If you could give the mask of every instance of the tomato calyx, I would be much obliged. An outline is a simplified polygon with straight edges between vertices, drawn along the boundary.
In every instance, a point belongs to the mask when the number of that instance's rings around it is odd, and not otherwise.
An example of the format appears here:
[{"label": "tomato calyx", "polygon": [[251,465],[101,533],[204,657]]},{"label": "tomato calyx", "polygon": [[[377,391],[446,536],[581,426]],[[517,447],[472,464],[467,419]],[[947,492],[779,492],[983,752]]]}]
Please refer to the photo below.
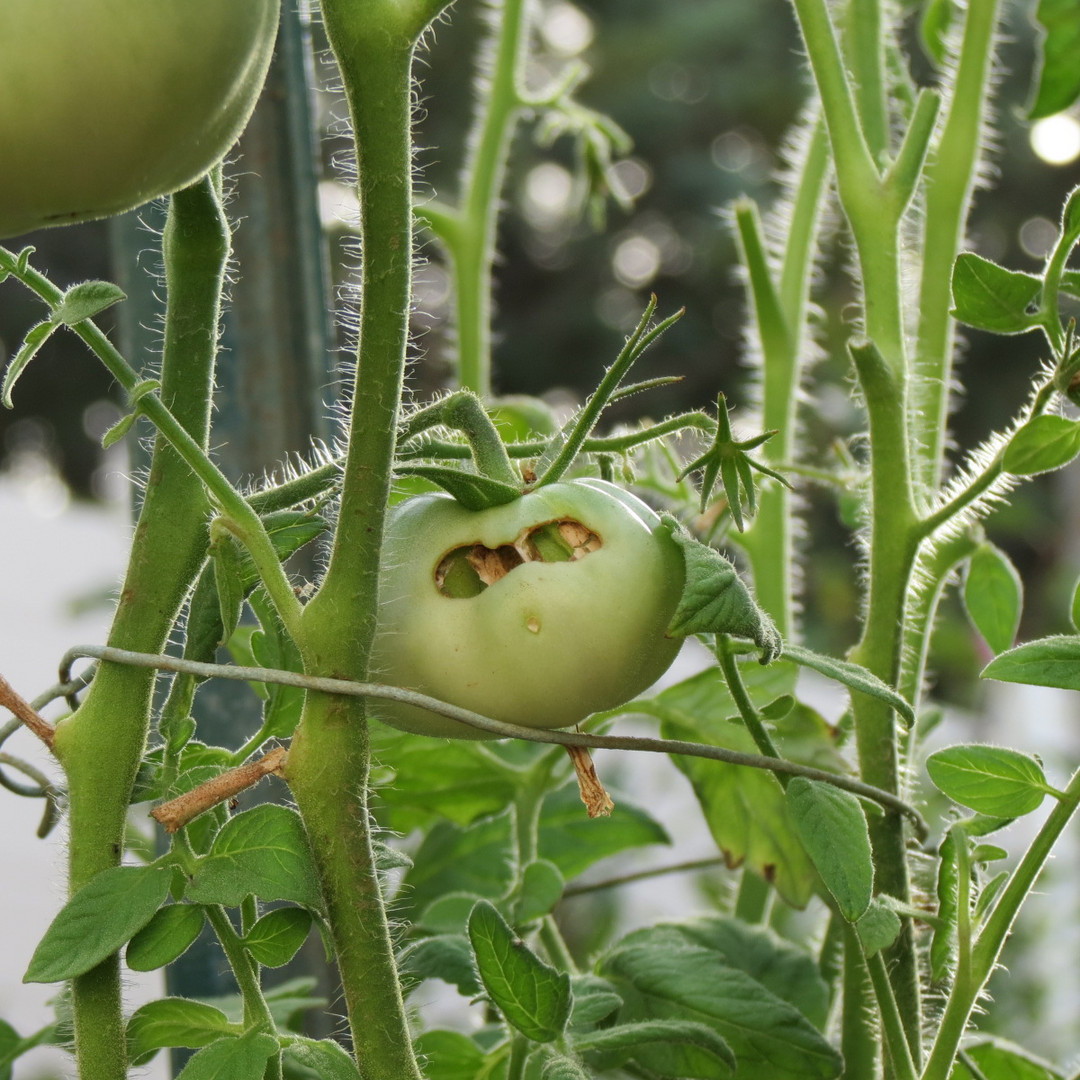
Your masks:
[{"label": "tomato calyx", "polygon": [[566,518],[536,524],[522,531],[513,543],[490,548],[479,542],[454,548],[441,559],[435,571],[436,586],[441,594],[454,599],[471,598],[502,579],[519,566],[533,562],[575,562],[602,547],[602,540],[596,533],[575,519]]}]

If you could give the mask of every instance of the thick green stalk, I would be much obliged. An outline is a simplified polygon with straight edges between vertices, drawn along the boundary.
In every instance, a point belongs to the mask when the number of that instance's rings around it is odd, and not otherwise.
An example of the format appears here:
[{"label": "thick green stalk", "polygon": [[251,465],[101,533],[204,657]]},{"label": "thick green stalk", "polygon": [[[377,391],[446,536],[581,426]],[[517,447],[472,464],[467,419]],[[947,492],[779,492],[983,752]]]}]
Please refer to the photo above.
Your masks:
[{"label": "thick green stalk", "polygon": [[[124,847],[125,820],[132,787],[148,734],[154,672],[103,663],[81,707],[57,728],[56,751],[67,773],[70,805],[69,885],[73,893],[101,871],[118,864]],[[173,197],[163,241],[168,295],[160,395],[188,433],[204,450],[207,444],[221,292],[229,246],[229,232],[214,183],[208,178]],[[184,597],[196,575],[205,551],[208,501],[202,484],[163,437],[157,439],[127,571],[108,641],[113,647],[158,651],[163,647]],[[118,1080],[126,1074],[118,959],[114,956],[74,982],[73,993],[77,1053],[82,1080]]]},{"label": "thick green stalk", "polygon": [[[891,685],[898,683],[905,630],[904,615],[911,570],[919,546],[910,480],[904,400],[892,368],[872,343],[853,345],[851,349],[869,413],[872,475],[870,551],[864,633],[851,658]],[[898,794],[900,787],[896,718],[889,706],[875,698],[855,693],[852,698],[861,779]],[[875,863],[875,888],[905,902],[909,895],[906,846],[902,819],[891,813],[869,822]],[[907,1028],[916,1060],[919,1034],[919,980],[909,921],[890,957],[897,1000]]]},{"label": "thick green stalk", "polygon": [[950,315],[952,267],[961,245],[975,182],[993,57],[992,44],[998,16],[999,0],[966,4],[963,40],[951,98],[939,142],[926,167],[918,325],[911,396],[911,421],[914,434],[916,481],[922,493],[931,493],[941,482],[951,381],[955,323]]},{"label": "thick green stalk", "polygon": [[845,923],[843,963],[841,1049],[845,1064],[844,1080],[878,1080],[878,1065],[881,1055],[880,1041],[869,1003],[873,1001],[866,963],[854,928]]},{"label": "thick green stalk", "polygon": [[[379,564],[404,369],[410,301],[412,252],[411,65],[415,42],[441,5],[374,0],[323,0],[323,18],[345,87],[356,145],[362,257],[362,292],[352,412],[337,531],[321,589],[304,610],[298,642],[308,672],[364,679],[376,623]],[[312,692],[290,751],[287,776],[310,838],[330,918],[358,1064],[364,1080],[416,1080],[421,1076],[411,1045],[371,840],[367,790],[370,760],[364,700]]]}]

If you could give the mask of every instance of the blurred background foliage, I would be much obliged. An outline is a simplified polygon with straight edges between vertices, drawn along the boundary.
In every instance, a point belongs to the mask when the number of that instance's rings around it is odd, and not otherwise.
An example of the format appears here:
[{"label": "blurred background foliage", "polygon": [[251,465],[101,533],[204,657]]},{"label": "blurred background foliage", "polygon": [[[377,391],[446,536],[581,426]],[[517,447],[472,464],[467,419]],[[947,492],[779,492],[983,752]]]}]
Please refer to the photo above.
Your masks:
[{"label": "blurred background foliage", "polygon": [[[777,197],[783,144],[805,101],[807,82],[788,0],[685,0],[670,5],[650,0],[544,0],[538,18],[536,83],[578,58],[592,69],[577,97],[613,120],[630,135],[634,148],[615,166],[615,178],[633,202],[628,209],[609,201],[602,230],[588,212],[572,138],[542,145],[533,121],[520,126],[505,190],[496,296],[495,387],[502,394],[542,394],[555,401],[577,398],[593,386],[654,291],[662,314],[683,306],[687,314],[648,357],[648,375],[682,375],[682,382],[622,404],[620,420],[712,405],[720,389],[736,407],[745,406],[744,301],[725,207],[744,194],[768,208]],[[1018,269],[1037,266],[1066,192],[1080,181],[1077,159],[1052,166],[1035,153],[1023,113],[1035,48],[1030,2],[1011,4],[988,183],[978,196],[970,241],[982,254]],[[0,470],[27,470],[48,463],[79,500],[101,497],[103,469],[99,438],[118,413],[108,378],[70,335],[56,335],[21,380],[14,412],[0,412]],[[1010,553],[1028,585],[1024,637],[1063,630],[1077,564],[1075,481],[1069,471],[1025,486],[989,523],[990,536]],[[426,43],[417,98],[419,197],[454,198],[474,88],[474,59],[483,19],[479,0],[461,0]],[[860,428],[842,341],[853,310],[843,234],[827,238],[816,295],[818,336],[824,352],[803,417],[809,462],[824,462],[833,440]],[[852,643],[857,553],[830,494],[806,490],[807,635],[814,646],[840,652]],[[953,430],[957,447],[971,447],[1013,415],[1039,362],[1036,339],[967,335]],[[412,392],[421,398],[451,383],[448,279],[433,244],[420,243],[424,260],[417,282]],[[58,284],[110,275],[108,225],[97,223],[27,236]],[[323,88],[324,209],[339,284],[347,281],[356,257],[334,208],[348,201],[347,188],[332,178],[345,144],[333,95]],[[939,689],[947,700],[970,703],[979,647],[957,610],[948,607],[937,641]],[[9,354],[40,314],[31,296],[9,285],[0,297],[0,349]],[[907,36],[919,79],[933,73],[919,51],[915,3]],[[752,419],[739,411],[736,426],[752,431]],[[245,170],[242,144],[234,169]],[[244,229],[242,199],[234,209]]]}]

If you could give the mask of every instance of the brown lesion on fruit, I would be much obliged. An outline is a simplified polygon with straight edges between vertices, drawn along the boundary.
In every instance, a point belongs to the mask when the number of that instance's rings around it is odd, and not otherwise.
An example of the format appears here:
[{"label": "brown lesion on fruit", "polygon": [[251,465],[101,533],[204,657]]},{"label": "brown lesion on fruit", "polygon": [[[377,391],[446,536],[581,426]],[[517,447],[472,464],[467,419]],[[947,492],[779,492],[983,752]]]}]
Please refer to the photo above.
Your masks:
[{"label": "brown lesion on fruit", "polygon": [[500,580],[517,567],[529,562],[574,562],[602,548],[601,537],[579,521],[572,519],[557,519],[533,526],[523,531],[512,544],[491,548],[479,543],[461,546],[450,551],[441,559],[435,570],[435,584],[441,594],[452,598],[467,598],[475,596]]}]

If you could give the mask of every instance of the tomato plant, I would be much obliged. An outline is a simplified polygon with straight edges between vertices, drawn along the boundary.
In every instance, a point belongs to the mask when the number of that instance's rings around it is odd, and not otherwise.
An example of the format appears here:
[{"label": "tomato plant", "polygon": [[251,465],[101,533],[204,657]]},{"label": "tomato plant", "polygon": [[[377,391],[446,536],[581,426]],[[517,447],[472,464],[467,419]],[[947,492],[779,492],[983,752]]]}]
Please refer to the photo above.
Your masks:
[{"label": "tomato plant", "polygon": [[[559,728],[578,722],[591,713],[617,706],[649,687],[671,664],[682,640],[665,634],[679,600],[684,576],[682,555],[655,513],[639,499],[600,479],[551,483],[503,505],[472,512],[444,494],[421,495],[396,505],[389,519],[373,670],[380,678],[503,721],[536,728]],[[378,705],[377,716],[398,728],[423,734],[467,737],[481,734],[414,707],[385,702]]]},{"label": "tomato plant", "polygon": [[0,174],[0,236],[119,213],[190,184],[227,154],[247,121],[262,86],[276,35],[280,0],[256,0],[223,4],[213,0],[163,0],[151,4],[135,0],[101,0],[73,5],[59,0],[8,0],[0,10],[0,142],[4,162]]}]

